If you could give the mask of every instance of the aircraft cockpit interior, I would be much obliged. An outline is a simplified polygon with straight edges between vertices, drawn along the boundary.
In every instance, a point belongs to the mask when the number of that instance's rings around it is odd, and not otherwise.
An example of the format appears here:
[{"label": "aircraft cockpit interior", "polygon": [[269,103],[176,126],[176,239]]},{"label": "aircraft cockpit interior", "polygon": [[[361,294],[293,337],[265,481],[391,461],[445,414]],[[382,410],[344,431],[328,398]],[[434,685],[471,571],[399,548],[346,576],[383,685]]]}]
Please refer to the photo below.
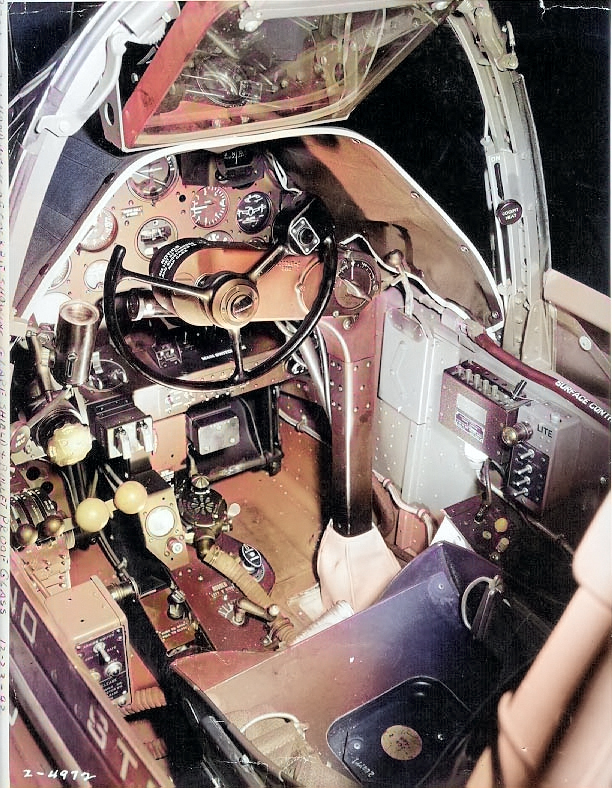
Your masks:
[{"label": "aircraft cockpit interior", "polygon": [[[484,750],[496,740],[497,703],[517,689],[582,586],[574,557],[609,488],[609,301],[599,293],[573,301],[561,275],[542,281],[516,252],[538,223],[537,178],[503,194],[504,156],[488,160],[498,254],[497,272],[436,202],[379,146],[347,128],[313,125],[239,137],[200,139],[190,126],[186,138],[153,145],[149,126],[142,145],[118,149],[92,136],[91,122],[65,137],[34,217],[16,203],[16,226],[30,227],[26,263],[15,281],[11,319],[10,514],[13,689],[18,716],[30,719],[50,764],[88,784],[158,786],[464,786]],[[190,61],[190,72],[156,115],[160,124],[181,111],[194,80],[203,94],[202,107],[223,117],[261,106],[243,92],[234,38],[216,21],[206,38],[216,57]],[[351,24],[341,13],[298,20],[296,29],[314,41],[323,29],[337,44]],[[262,83],[272,95],[298,74],[252,60],[249,86]],[[387,40],[390,11],[358,34]],[[328,78],[330,46],[315,55],[315,72]],[[26,159],[16,170],[17,195],[28,193]],[[109,102],[95,128],[115,126]],[[296,31],[281,19],[288,51]],[[418,3],[438,9],[458,3]]]}]

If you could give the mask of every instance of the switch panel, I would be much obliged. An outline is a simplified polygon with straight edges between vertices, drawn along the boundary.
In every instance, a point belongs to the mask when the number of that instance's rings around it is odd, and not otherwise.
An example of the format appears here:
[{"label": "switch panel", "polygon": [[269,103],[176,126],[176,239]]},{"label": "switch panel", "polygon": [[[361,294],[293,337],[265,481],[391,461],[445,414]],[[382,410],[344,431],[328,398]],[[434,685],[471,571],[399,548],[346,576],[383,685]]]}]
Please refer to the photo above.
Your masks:
[{"label": "switch panel", "polygon": [[577,462],[582,428],[580,418],[549,404],[534,401],[522,405],[518,413],[518,423],[524,426],[525,438],[517,442],[513,447],[508,469],[506,493],[532,511],[538,513],[565,497],[578,482]]},{"label": "switch panel", "polygon": [[95,437],[104,449],[108,459],[120,457],[127,461],[131,460],[140,453],[151,454],[154,450],[153,419],[135,406],[129,397],[116,397],[111,399],[96,403],[90,406],[90,418],[95,430]]},{"label": "switch panel", "polygon": [[439,421],[466,442],[500,464],[508,459],[508,449],[501,440],[502,430],[516,423],[518,410],[523,400],[513,400],[512,386],[479,365],[472,362],[465,362],[444,371],[443,375],[439,415]]},{"label": "switch panel", "polygon": [[127,620],[123,612],[99,578],[95,575],[88,581],[56,594],[45,601],[47,606],[59,627],[71,642],[93,678],[113,701],[121,705],[131,703],[131,692],[128,659],[128,637]]}]

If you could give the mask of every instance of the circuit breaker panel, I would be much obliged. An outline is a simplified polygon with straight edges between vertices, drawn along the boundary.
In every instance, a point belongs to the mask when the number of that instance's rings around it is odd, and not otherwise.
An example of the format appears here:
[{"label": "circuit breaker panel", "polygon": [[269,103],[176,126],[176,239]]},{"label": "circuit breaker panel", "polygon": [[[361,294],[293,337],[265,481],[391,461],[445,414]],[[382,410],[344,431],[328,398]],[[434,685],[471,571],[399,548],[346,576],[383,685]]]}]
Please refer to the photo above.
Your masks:
[{"label": "circuit breaker panel", "polygon": [[474,362],[465,362],[443,372],[439,420],[466,442],[498,462],[503,462],[508,456],[508,446],[503,443],[502,435],[505,428],[515,424],[520,403],[508,383]]}]

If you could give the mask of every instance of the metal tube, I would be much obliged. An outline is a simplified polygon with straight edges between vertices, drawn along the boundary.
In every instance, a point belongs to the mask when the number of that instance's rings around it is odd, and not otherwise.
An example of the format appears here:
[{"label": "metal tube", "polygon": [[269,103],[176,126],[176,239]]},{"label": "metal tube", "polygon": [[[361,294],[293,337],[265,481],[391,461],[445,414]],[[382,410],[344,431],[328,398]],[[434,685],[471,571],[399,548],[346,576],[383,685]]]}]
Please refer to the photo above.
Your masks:
[{"label": "metal tube", "polygon": [[81,385],[87,381],[98,328],[101,318],[100,312],[95,306],[85,302],[71,301],[61,305],[56,330],[56,347],[54,375],[57,381],[63,384]]}]

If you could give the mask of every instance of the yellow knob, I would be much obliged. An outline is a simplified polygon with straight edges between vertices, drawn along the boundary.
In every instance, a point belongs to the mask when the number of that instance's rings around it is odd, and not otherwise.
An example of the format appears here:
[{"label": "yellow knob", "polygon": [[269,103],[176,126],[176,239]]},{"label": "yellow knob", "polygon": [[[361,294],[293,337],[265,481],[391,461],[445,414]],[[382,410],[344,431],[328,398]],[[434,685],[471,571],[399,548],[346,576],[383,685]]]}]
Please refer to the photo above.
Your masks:
[{"label": "yellow knob", "polygon": [[510,544],[510,540],[506,537],[502,537],[499,541],[497,548],[498,552],[500,553],[504,551],[508,548]]},{"label": "yellow knob", "polygon": [[68,423],[57,429],[53,433],[47,444],[47,453],[51,462],[61,467],[70,466],[84,459],[91,449],[93,440],[88,428],[84,424]]},{"label": "yellow knob", "polygon": [[105,503],[101,500],[97,498],[85,498],[78,506],[75,513],[75,519],[80,528],[87,533],[96,533],[102,530],[106,525],[110,516],[109,511]]},{"label": "yellow knob", "polygon": [[507,518],[501,517],[495,521],[494,526],[497,533],[504,533],[508,528],[509,524]]},{"label": "yellow knob", "polygon": [[115,492],[114,503],[117,509],[124,513],[129,515],[141,512],[146,506],[148,495],[146,489],[140,482],[134,481],[127,481],[119,486]]}]

